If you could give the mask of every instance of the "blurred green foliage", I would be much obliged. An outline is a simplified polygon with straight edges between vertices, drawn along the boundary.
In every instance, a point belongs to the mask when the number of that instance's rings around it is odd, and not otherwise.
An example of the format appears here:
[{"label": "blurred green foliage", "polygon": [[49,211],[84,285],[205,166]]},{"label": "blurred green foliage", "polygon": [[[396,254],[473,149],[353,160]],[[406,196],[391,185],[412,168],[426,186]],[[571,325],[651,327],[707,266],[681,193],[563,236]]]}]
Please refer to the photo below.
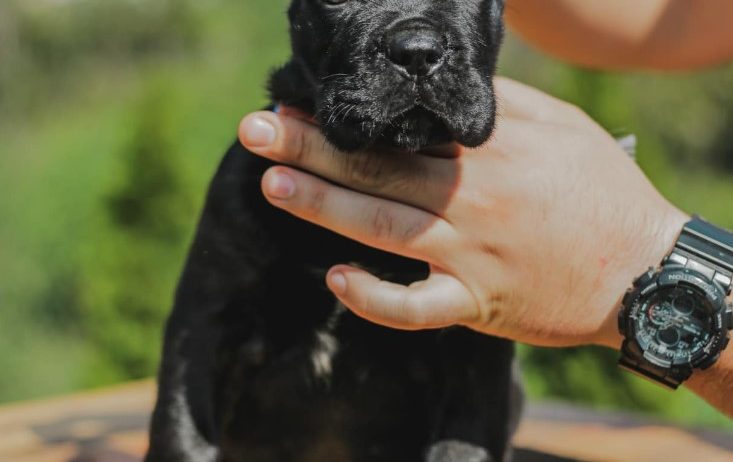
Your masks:
[{"label": "blurred green foliage", "polygon": [[121,177],[101,203],[108,214],[100,216],[99,232],[104,239],[87,242],[80,259],[77,292],[78,324],[84,334],[121,379],[142,377],[150,374],[156,364],[156,357],[150,350],[159,347],[160,327],[163,323],[165,301],[169,299],[171,286],[176,275],[174,270],[180,263],[178,253],[188,234],[189,217],[195,214],[186,182],[177,160],[175,138],[168,114],[170,97],[162,84],[156,84],[145,90],[139,105],[134,111],[134,125],[130,127],[131,139],[121,149]]},{"label": "blurred green foliage", "polygon": [[[240,116],[266,103],[264,85],[269,69],[287,59],[286,0],[5,0],[0,5],[0,325],[0,401],[24,399],[154,375],[158,359],[162,327],[209,178],[233,136]],[[698,213],[733,228],[733,68],[686,75],[618,75],[579,70],[542,57],[510,37],[500,64],[500,72],[541,88],[581,106],[613,133],[639,135],[639,162],[661,191],[681,208]],[[522,347],[520,352],[531,397],[573,400],[601,408],[625,408],[687,423],[732,426],[726,419],[688,392],[670,394],[615,369],[615,353],[595,348],[556,350]]]}]

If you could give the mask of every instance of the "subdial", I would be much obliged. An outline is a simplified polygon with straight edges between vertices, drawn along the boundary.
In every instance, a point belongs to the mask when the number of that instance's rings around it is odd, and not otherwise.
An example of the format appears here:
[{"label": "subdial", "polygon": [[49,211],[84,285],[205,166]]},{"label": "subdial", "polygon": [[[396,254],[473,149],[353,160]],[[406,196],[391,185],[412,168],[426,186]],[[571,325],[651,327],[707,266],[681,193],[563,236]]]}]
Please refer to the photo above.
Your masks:
[{"label": "subdial", "polygon": [[669,327],[658,332],[657,337],[660,342],[670,347],[676,346],[680,339],[680,334],[678,330],[673,327]]},{"label": "subdial", "polygon": [[668,303],[664,303],[660,304],[656,304],[651,307],[648,312],[648,316],[650,320],[654,325],[659,326],[669,326],[673,320],[674,314],[674,309],[672,305]]},{"label": "subdial", "polygon": [[696,306],[696,302],[694,298],[690,296],[685,294],[676,298],[673,303],[675,310],[680,313],[686,315],[692,313]]}]

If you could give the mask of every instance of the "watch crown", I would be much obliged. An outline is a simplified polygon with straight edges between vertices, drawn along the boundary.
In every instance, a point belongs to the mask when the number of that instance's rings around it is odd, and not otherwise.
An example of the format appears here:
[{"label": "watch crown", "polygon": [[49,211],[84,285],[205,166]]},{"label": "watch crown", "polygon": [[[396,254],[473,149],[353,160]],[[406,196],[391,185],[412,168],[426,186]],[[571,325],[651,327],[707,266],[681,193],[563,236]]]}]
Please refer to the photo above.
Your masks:
[{"label": "watch crown", "polygon": [[643,274],[634,281],[634,287],[638,287],[643,286],[647,284],[652,281],[656,273],[656,268],[650,267],[648,271]]},{"label": "watch crown", "polygon": [[729,309],[726,313],[727,323],[727,329],[729,330],[733,330],[733,309]]}]

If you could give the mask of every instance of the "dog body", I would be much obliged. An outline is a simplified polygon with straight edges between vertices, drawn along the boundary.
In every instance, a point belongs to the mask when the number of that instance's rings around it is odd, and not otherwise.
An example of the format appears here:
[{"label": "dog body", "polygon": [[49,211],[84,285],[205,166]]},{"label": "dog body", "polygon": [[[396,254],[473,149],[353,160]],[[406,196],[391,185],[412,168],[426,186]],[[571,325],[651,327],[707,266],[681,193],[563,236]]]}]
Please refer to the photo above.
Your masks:
[{"label": "dog body", "polygon": [[[248,152],[236,142],[226,155],[210,187],[200,224],[178,287],[174,309],[168,321],[148,461],[339,462],[482,462],[506,460],[521,405],[521,392],[513,373],[513,344],[460,328],[418,332],[396,331],[368,323],[339,306],[322,283],[328,267],[347,261],[356,262],[394,281],[408,283],[427,277],[428,265],[371,249],[270,207],[260,192],[261,175],[273,164]],[[452,139],[474,147],[487,139],[493,128],[495,107],[491,81],[502,33],[500,0],[294,0],[290,12],[293,59],[273,75],[270,86],[273,100],[314,114],[328,140],[344,151],[379,145],[399,156]]]}]

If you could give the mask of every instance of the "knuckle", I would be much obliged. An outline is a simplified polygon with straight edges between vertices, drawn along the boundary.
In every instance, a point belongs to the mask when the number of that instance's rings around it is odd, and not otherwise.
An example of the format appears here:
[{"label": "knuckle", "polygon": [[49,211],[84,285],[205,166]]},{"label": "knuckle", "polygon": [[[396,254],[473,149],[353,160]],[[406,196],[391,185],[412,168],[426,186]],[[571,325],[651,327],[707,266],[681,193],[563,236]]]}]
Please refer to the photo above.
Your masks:
[{"label": "knuckle", "polygon": [[305,204],[305,210],[308,214],[312,216],[316,216],[321,215],[324,205],[326,198],[326,189],[322,187],[316,187],[311,191]]},{"label": "knuckle", "polygon": [[492,293],[486,295],[484,302],[481,307],[479,307],[477,315],[477,323],[486,328],[497,330],[501,330],[501,329],[505,323],[504,314],[508,300],[506,295]]},{"label": "knuckle", "polygon": [[386,207],[379,205],[375,209],[372,215],[370,223],[370,230],[373,237],[380,240],[388,238],[393,235],[394,220],[394,216]]},{"label": "knuckle", "polygon": [[412,174],[407,174],[407,172],[396,172],[394,176],[390,180],[390,187],[394,192],[396,194],[405,197],[411,196],[425,189],[424,181],[428,181],[426,179],[428,175],[414,170]]},{"label": "knuckle", "polygon": [[379,187],[383,185],[384,181],[385,163],[381,156],[364,153],[361,153],[350,156],[345,163],[345,179],[351,183],[373,187]]},{"label": "knuckle", "polygon": [[313,136],[306,128],[290,123],[286,123],[285,134],[283,143],[279,147],[279,160],[285,163],[299,166],[304,164],[309,158],[312,153],[313,145]]},{"label": "knuckle", "polygon": [[424,223],[416,221],[402,226],[400,231],[399,236],[402,242],[409,242],[415,239],[424,231],[426,227]]},{"label": "knuckle", "polygon": [[420,327],[428,325],[425,315],[417,298],[415,295],[408,292],[403,295],[401,302],[400,310],[406,322],[413,327]]},{"label": "knuckle", "polygon": [[373,313],[379,311],[379,304],[376,299],[377,298],[376,293],[379,288],[379,284],[384,283],[382,281],[373,289],[378,289],[376,290],[371,290],[366,293],[363,299],[362,308],[365,312],[369,313]]},{"label": "knuckle", "polygon": [[305,130],[299,130],[293,142],[293,152],[291,153],[293,162],[297,165],[303,165],[306,161],[312,149],[312,140]]}]

